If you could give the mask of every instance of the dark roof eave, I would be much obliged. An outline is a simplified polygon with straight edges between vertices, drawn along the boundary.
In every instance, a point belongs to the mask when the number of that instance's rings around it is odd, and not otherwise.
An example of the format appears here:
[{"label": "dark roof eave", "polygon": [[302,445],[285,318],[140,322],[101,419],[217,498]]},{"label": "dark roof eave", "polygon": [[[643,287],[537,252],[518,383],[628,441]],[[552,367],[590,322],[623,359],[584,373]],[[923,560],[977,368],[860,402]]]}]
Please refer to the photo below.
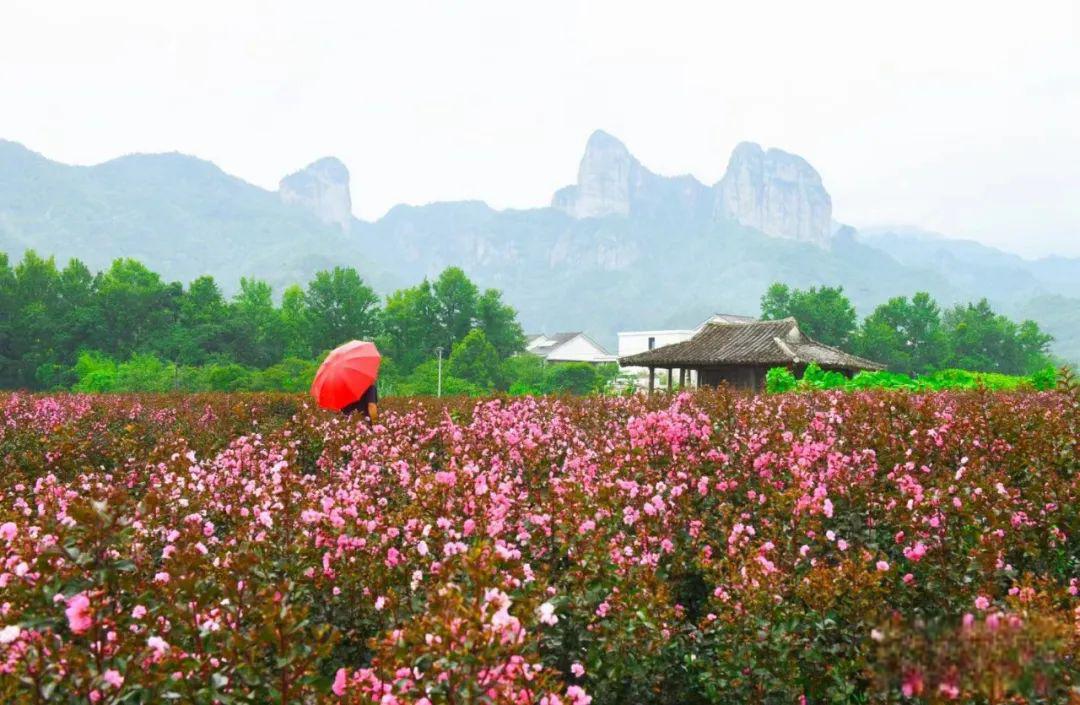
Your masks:
[{"label": "dark roof eave", "polygon": [[638,356],[630,356],[618,359],[621,366],[654,367],[687,367],[755,365],[778,365],[795,364],[795,360],[785,359],[723,360],[687,358],[676,359],[664,358],[642,358]]},{"label": "dark roof eave", "polygon": [[[739,366],[760,365],[781,366],[814,362],[800,359],[749,359],[737,360],[725,359],[669,358],[658,356],[633,355],[618,359],[620,365],[626,367],[669,367],[678,368],[722,366]],[[871,361],[861,359],[838,363],[816,363],[824,367],[875,371],[887,369],[885,365]]]}]

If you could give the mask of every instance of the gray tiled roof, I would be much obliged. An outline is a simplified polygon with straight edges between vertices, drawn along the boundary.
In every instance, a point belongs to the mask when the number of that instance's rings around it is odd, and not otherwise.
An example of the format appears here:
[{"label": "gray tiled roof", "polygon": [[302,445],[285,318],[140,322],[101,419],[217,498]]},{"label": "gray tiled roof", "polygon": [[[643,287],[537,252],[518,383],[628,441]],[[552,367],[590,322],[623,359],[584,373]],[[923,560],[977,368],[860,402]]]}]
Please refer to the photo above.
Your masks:
[{"label": "gray tiled roof", "polygon": [[783,365],[816,363],[823,367],[863,370],[885,369],[883,365],[845,352],[812,340],[803,335],[793,317],[776,321],[720,322],[708,323],[690,340],[665,346],[649,351],[620,358],[620,364],[624,366],[685,367],[748,364]]}]

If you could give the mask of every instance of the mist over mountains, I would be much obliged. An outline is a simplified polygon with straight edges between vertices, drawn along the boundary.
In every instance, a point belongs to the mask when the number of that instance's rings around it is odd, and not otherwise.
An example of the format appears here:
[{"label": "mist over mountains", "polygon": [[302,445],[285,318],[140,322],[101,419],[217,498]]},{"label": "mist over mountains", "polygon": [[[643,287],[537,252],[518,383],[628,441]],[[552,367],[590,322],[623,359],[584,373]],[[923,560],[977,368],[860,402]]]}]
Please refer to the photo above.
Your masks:
[{"label": "mist over mountains", "polygon": [[433,276],[449,265],[461,266],[479,285],[499,287],[529,330],[586,330],[610,345],[617,330],[692,326],[714,311],[756,315],[760,295],[773,280],[797,286],[842,284],[862,315],[891,296],[928,291],[943,304],[986,297],[1007,315],[1033,318],[1056,337],[1055,353],[1080,361],[1080,259],[1054,257],[1031,261],[970,241],[956,240],[911,228],[869,228],[858,232],[833,220],[832,201],[817,171],[801,157],[747,142],[735,147],[722,180],[709,186],[688,175],[669,177],[652,173],[614,136],[597,130],[587,142],[576,182],[555,191],[549,207],[498,211],[477,200],[395,207],[373,223],[354,218],[348,168],[334,157],[323,158],[281,180],[278,191],[269,191],[232,176],[207,161],[178,153],[129,155],[90,167],[61,165],[12,142],[0,141],[0,246],[14,261],[28,248],[63,259],[79,257],[93,269],[105,268],[116,257],[135,257],[171,280],[187,281],[211,273],[227,292],[236,289],[241,275],[266,279],[279,291],[287,284],[307,281],[316,271],[339,264],[353,266],[382,293]]}]

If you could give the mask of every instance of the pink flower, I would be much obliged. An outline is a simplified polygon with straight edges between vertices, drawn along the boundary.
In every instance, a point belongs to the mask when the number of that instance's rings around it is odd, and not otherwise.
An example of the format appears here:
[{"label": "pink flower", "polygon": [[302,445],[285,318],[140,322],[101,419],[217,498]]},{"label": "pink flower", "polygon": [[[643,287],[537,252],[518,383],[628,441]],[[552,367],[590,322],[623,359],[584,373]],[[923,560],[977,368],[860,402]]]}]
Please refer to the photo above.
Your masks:
[{"label": "pink flower", "polygon": [[71,631],[76,634],[80,634],[86,632],[92,626],[92,618],[90,612],[90,601],[84,592],[73,596],[67,600],[67,607],[65,611]]},{"label": "pink flower", "polygon": [[917,542],[914,546],[905,548],[903,552],[906,558],[907,558],[913,562],[917,562],[925,556],[926,552],[926,546],[921,542]]},{"label": "pink flower", "polygon": [[18,527],[11,521],[0,524],[0,536],[7,541],[10,542],[15,538],[18,532]]},{"label": "pink flower", "polygon": [[989,608],[990,602],[986,596],[980,595],[975,599],[975,607],[980,610],[984,611]]},{"label": "pink flower", "polygon": [[170,580],[170,576],[168,572],[161,571],[155,574],[153,581],[159,584],[167,584]]},{"label": "pink flower", "polygon": [[147,612],[147,608],[142,605],[136,605],[132,610],[131,614],[134,619],[141,619]]},{"label": "pink flower", "polygon": [[946,682],[939,685],[939,691],[949,699],[953,700],[958,698],[960,694],[960,690],[958,686],[953,683]]},{"label": "pink flower", "polygon": [[170,646],[165,640],[158,636],[152,636],[147,639],[147,646],[155,651],[156,655],[161,655],[169,650]]},{"label": "pink flower", "polygon": [[332,688],[334,694],[340,697],[345,694],[347,683],[347,674],[345,668],[339,668],[336,673]]},{"label": "pink flower", "polygon": [[580,678],[585,674],[585,668],[578,662],[576,662],[571,665],[571,672],[575,677]]},{"label": "pink flower", "polygon": [[102,678],[106,683],[115,688],[119,688],[124,682],[124,678],[116,669],[109,669],[102,674]]},{"label": "pink flower", "polygon": [[890,568],[889,563],[883,560],[879,560],[876,564],[877,571],[882,572],[887,572]]},{"label": "pink flower", "polygon": [[383,610],[386,604],[386,600],[385,596],[380,596],[376,598],[374,605],[376,610]]},{"label": "pink flower", "polygon": [[909,698],[922,693],[924,688],[923,678],[921,673],[917,671],[910,671],[904,675],[901,689],[904,696]]},{"label": "pink flower", "polygon": [[566,691],[566,695],[571,705],[588,705],[591,703],[592,699],[581,687],[574,685],[570,685]]}]

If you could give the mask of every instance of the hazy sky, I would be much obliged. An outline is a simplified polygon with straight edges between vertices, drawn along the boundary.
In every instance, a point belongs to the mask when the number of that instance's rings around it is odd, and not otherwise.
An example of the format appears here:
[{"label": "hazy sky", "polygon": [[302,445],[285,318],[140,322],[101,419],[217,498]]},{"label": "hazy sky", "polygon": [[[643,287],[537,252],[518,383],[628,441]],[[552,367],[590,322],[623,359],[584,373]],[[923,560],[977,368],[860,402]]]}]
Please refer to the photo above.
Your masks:
[{"label": "hazy sky", "polygon": [[325,154],[338,155],[351,170],[355,213],[371,220],[395,204],[476,198],[501,208],[545,205],[556,188],[573,181],[585,140],[595,127],[614,133],[650,168],[662,174],[692,173],[709,184],[720,178],[733,145],[747,139],[801,154],[822,173],[838,220],[859,225],[904,223],[979,240],[1029,255],[1051,252],[1080,255],[1080,2],[911,1],[599,2],[284,2],[231,0],[163,2],[5,0],[0,7],[0,134],[60,161],[89,164],[134,151],[183,151],[211,160],[233,174],[271,189],[282,176]]}]

